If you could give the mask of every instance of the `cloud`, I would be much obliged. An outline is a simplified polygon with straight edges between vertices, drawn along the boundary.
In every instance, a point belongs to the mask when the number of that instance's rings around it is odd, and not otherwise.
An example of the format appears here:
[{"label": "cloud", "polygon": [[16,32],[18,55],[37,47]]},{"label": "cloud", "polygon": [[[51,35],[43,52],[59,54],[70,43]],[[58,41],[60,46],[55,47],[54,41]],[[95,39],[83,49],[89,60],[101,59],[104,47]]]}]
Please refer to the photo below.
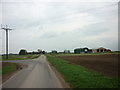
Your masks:
[{"label": "cloud", "polygon": [[[117,26],[118,28],[117,20],[118,22],[117,11],[117,7],[116,2],[119,0],[110,0],[109,3],[106,3],[107,0],[102,1],[98,0],[90,0],[92,2],[85,2],[82,0],[70,0],[64,1],[52,0],[46,1],[48,0],[40,0],[40,2],[38,2],[38,0],[6,0],[2,1],[2,14],[3,24],[8,24],[11,28],[15,28],[15,30],[11,31],[9,36],[10,38],[10,52],[17,52],[21,48],[25,48],[29,50],[34,50],[39,48],[44,49],[50,51],[53,49],[57,49],[57,50],[61,51],[68,48],[68,49],[72,50],[77,47],[82,47],[87,46],[91,48],[98,47],[102,45],[110,48],[113,50],[117,50],[117,42],[118,34],[117,36],[118,30]],[[5,38],[5,34],[3,30],[3,38],[4,36]],[[3,44],[3,48],[5,48],[4,46]]]},{"label": "cloud", "polygon": [[43,3],[48,2],[46,3],[51,2],[89,2],[87,1],[92,2],[118,2],[120,0],[4,0],[4,2],[45,2]]}]

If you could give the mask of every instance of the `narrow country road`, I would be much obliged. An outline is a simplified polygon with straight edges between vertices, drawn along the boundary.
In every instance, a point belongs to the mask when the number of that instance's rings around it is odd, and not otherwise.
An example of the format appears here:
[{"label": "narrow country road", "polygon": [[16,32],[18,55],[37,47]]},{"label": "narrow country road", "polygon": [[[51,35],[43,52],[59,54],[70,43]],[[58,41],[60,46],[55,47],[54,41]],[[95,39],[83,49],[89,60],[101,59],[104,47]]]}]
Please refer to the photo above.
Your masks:
[{"label": "narrow country road", "polygon": [[2,85],[2,88],[62,88],[62,86],[59,80],[56,76],[56,75],[51,68],[48,63],[45,56],[43,55],[42,54],[39,58],[32,60],[25,60],[8,61],[10,62],[14,62],[26,64],[28,65],[28,67],[21,70],[17,73],[14,75]]}]

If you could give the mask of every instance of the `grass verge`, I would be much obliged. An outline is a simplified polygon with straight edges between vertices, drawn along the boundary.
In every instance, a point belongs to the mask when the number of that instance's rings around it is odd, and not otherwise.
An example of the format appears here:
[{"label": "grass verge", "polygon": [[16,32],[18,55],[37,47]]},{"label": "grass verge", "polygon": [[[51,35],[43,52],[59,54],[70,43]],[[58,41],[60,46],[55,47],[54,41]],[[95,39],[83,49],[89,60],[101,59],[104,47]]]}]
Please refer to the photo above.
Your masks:
[{"label": "grass verge", "polygon": [[[9,60],[27,60],[37,58],[41,55],[9,55],[8,61]],[[2,58],[0,58],[0,60],[6,60],[6,56],[4,56],[6,55],[2,56]]]},{"label": "grass verge", "polygon": [[55,68],[62,74],[65,80],[69,83],[72,88],[118,88],[118,78],[107,77],[102,75],[102,74],[94,72],[92,72],[85,68],[81,66],[73,64],[70,64],[69,62],[62,59],[60,59],[54,56],[47,55],[48,61],[50,61]]},{"label": "grass verge", "polygon": [[1,69],[0,67],[0,71],[1,73],[0,74],[4,75],[9,73],[15,71],[17,67],[17,64],[15,63],[3,62],[5,64],[3,64]]}]

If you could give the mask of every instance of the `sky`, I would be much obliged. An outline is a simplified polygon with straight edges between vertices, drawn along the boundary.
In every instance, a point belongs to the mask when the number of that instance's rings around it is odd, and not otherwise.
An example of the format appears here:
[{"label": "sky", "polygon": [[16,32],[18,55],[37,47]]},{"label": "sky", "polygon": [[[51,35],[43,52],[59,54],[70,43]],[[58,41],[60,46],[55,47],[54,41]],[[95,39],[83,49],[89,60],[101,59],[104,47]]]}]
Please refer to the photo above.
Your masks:
[{"label": "sky", "polygon": [[[18,53],[21,49],[25,49],[28,51],[36,51],[40,49],[47,51],[55,50],[60,51],[68,50],[72,51],[76,48],[82,48],[86,47],[91,48],[97,48],[102,47],[113,50],[114,51],[118,51],[118,4],[119,0],[1,0],[0,5],[0,23],[3,28],[6,24],[8,27],[13,29],[13,30],[9,32],[9,53]],[[0,45],[2,48],[0,49],[0,53],[5,53],[5,32],[4,30],[0,30],[0,37],[2,44]]]}]

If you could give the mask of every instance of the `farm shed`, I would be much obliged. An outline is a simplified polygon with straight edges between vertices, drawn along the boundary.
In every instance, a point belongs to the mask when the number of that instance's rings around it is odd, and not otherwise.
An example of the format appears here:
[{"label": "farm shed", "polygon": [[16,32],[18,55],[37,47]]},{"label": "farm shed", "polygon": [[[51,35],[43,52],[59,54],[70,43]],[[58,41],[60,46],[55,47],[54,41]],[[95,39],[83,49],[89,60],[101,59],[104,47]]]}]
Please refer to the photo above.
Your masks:
[{"label": "farm shed", "polygon": [[74,53],[76,54],[83,53],[89,53],[91,51],[86,47],[84,48],[80,48],[74,49]]},{"label": "farm shed", "polygon": [[106,48],[101,47],[97,49],[92,49],[93,54],[94,53],[101,52],[110,52],[111,50],[110,49],[106,49]]},{"label": "farm shed", "polygon": [[56,54],[58,52],[56,50],[52,50],[52,52],[50,52]]},{"label": "farm shed", "polygon": [[70,50],[64,50],[64,53],[70,53]]}]

